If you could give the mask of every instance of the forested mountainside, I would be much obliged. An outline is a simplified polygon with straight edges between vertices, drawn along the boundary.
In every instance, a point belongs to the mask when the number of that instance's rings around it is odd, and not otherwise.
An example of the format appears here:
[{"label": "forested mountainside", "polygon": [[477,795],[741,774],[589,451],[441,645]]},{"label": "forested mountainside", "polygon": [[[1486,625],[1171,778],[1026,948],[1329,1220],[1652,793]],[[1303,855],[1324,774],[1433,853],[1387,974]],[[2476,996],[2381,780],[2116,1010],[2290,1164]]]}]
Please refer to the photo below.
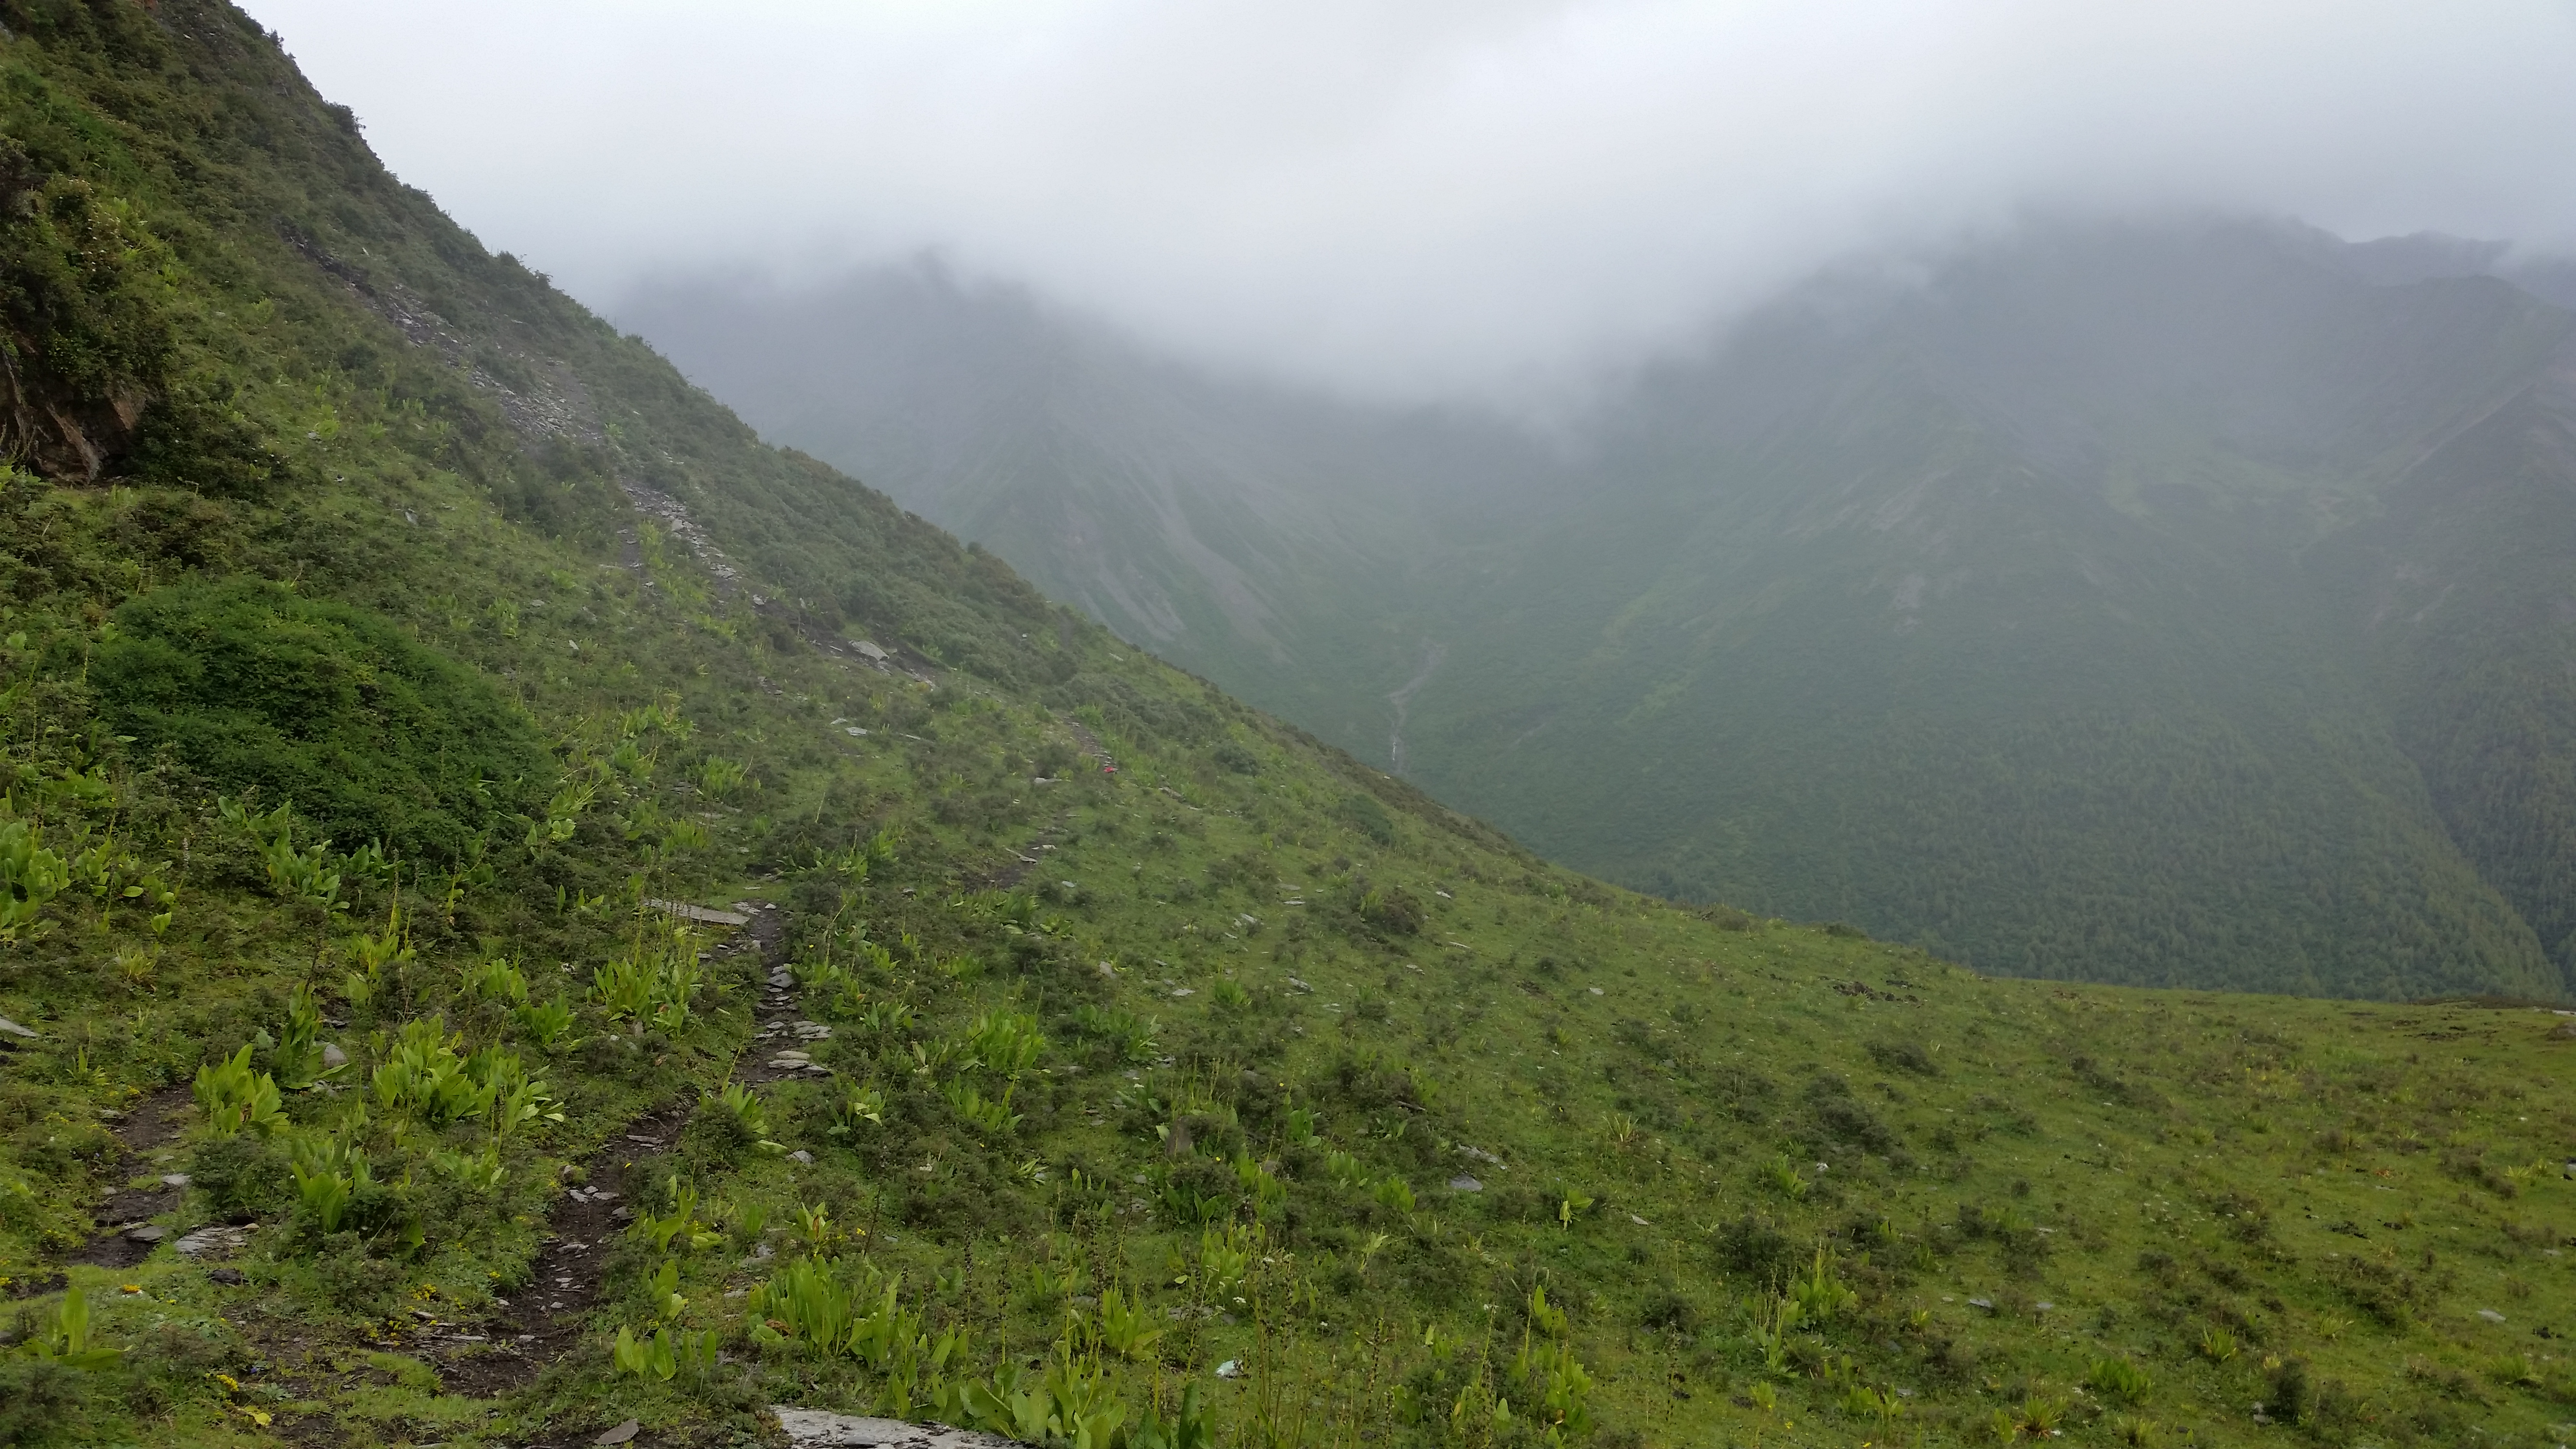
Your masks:
[{"label": "forested mountainside", "polygon": [[[2404,998],[2458,990],[2563,997],[2575,965],[2558,873],[2569,850],[2567,671],[2576,547],[2560,431],[2569,314],[2498,276],[2502,248],[2427,237],[2351,246],[2294,226],[2200,222],[2037,229],[1893,279],[1858,271],[1815,282],[1696,356],[1648,370],[1572,432],[1515,441],[1498,426],[1310,404],[1294,468],[1257,443],[1246,390],[1118,350],[1015,301],[1012,384],[997,388],[1000,298],[918,275],[847,288],[816,333],[667,290],[631,309],[697,375],[780,436],[872,470],[928,516],[970,532],[1111,624],[1570,863],[1653,893],[1859,925],[1993,970],[2039,976]],[[1083,585],[1092,538],[1161,538],[1150,494],[1229,520],[1186,553],[1131,546],[1118,560],[1131,592],[1181,595],[1248,578],[1258,629],[1209,609],[1152,624]],[[1008,467],[949,466],[927,438],[1017,438]],[[2523,264],[2510,275],[2545,291],[2557,273]]]},{"label": "forested mountainside", "polygon": [[2576,789],[2575,678],[2568,667],[2576,608],[2568,565],[2576,543],[2576,357],[2562,349],[2533,383],[2440,444],[2386,493],[2384,513],[2321,551],[2351,591],[2343,607],[2361,625],[2400,744],[2419,767],[2452,840],[2530,925],[2565,980],[2576,981],[2576,842],[2566,814]]},{"label": "forested mountainside", "polygon": [[[778,1406],[876,1412],[1085,1449],[1368,1442],[1455,1446],[1910,1442],[2543,1444],[2576,1402],[2563,1080],[2576,1021],[2534,1007],[2361,1005],[1992,980],[1854,930],[1675,906],[1588,881],[1115,639],[867,488],[752,434],[661,362],[395,184],[256,23],[208,0],[0,0],[0,313],[9,385],[0,562],[0,1443],[82,1445],[775,1445]],[[2443,538],[2406,533],[2386,546],[2436,567]]]},{"label": "forested mountainside", "polygon": [[[1601,469],[1617,480],[1497,579],[1495,627],[1450,645],[1448,674],[1419,693],[1410,737],[1419,780],[1566,859],[1672,893],[1858,922],[2011,973],[2396,997],[2479,990],[2560,997],[2567,981],[2525,912],[2550,911],[2475,842],[2542,843],[2466,800],[2496,801],[2490,786],[2428,788],[2435,723],[2519,706],[2383,666],[2388,582],[2358,582],[2343,552],[2497,410],[2528,409],[2565,342],[2569,316],[2492,279],[2363,284],[2273,234],[2224,233],[2063,238],[1953,269],[1937,286],[1898,291],[1875,313],[1790,315],[1718,361],[1650,382]],[[2512,589],[2563,589],[2576,535],[2526,532]],[[2568,639],[2477,608],[2475,592],[2444,617],[2467,633],[2563,651]],[[1568,576],[1622,581],[1590,597],[1550,594]],[[2466,526],[2485,505],[2454,495],[2443,516]],[[2562,490],[2524,469],[2498,486]]]}]

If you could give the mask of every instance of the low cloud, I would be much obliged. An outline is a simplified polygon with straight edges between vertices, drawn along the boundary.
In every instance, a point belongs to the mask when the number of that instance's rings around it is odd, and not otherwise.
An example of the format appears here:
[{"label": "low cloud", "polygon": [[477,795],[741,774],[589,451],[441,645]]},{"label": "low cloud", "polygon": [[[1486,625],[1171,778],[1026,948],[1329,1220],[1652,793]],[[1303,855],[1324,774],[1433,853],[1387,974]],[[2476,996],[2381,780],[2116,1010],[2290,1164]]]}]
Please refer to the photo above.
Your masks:
[{"label": "low cloud", "polygon": [[2576,5],[2564,0],[2459,0],[2440,6],[2345,0],[2184,0],[2102,7],[2051,0],[1696,0],[1076,0],[751,3],[252,0],[325,92],[354,106],[388,162],[481,234],[602,304],[652,276],[723,269],[792,281],[929,249],[963,272],[1016,280],[1191,356],[1381,399],[1530,397],[1700,334],[1709,323],[1833,259],[2004,228],[2029,215],[2214,210],[2294,215],[2352,238],[2433,229],[2555,250],[2576,245],[2576,190],[2565,161],[2576,118]]}]

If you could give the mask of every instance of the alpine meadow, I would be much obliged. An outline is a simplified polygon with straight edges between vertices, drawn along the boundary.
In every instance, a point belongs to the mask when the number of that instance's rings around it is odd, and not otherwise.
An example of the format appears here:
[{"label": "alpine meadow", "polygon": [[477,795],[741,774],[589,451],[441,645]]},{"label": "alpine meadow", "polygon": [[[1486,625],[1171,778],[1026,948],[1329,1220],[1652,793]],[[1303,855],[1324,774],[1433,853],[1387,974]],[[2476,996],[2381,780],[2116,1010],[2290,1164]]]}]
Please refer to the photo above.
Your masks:
[{"label": "alpine meadow", "polygon": [[[2319,402],[2351,409],[2387,461],[2366,519],[2325,530],[2314,476],[2233,474],[2350,609],[2194,532],[2206,499],[2018,516],[2145,550],[2149,533],[2187,535],[2211,579],[2281,587],[2233,689],[2148,664],[2021,735],[1996,737],[1970,673],[1851,653],[1819,693],[1907,678],[1917,724],[1887,703],[1876,750],[2004,811],[1950,763],[1973,738],[2031,790],[2099,793],[2089,827],[2156,789],[2175,799],[2136,847],[2179,860],[2164,929],[2236,961],[2282,960],[2210,894],[2231,881],[2279,910],[2309,955],[2268,972],[2194,974],[2143,922],[2079,906],[2090,886],[2062,839],[1940,877],[1962,921],[2028,873],[2027,922],[1974,938],[1980,974],[1925,945],[1872,939],[1893,898],[1826,872],[1825,822],[1882,842],[1891,860],[1950,850],[1919,783],[1804,777],[1798,751],[1669,763],[1611,799],[1648,839],[1689,810],[1689,770],[1758,773],[1783,850],[1741,879],[1667,841],[1620,858],[1570,823],[1548,848],[1662,894],[1604,884],[1437,800],[1522,824],[1551,775],[1490,770],[1477,710],[1544,725],[1519,692],[1568,669],[1533,619],[1442,656],[1493,687],[1471,710],[1431,677],[1402,724],[1422,787],[1250,707],[812,456],[769,444],[647,346],[487,249],[370,152],[282,42],[221,0],[0,0],[0,1445],[666,1446],[896,1442],[819,1411],[1071,1448],[2547,1444],[2576,1421],[2560,634],[2493,634],[2430,605],[2484,592],[2485,607],[2563,621],[2547,587],[2564,313],[2493,277],[2392,294],[2375,323],[2454,339],[2436,429],[2365,387]],[[1710,718],[1672,652],[1728,607],[1739,680],[1805,654],[1777,583],[1754,604],[1595,589],[1564,629],[1637,630],[1636,668],[1587,690],[1633,776],[1661,719]],[[1863,422],[1818,431],[1867,452],[1935,438],[1990,483],[2012,470],[1954,399],[1873,349],[1818,342],[1815,369],[1861,379]],[[1552,557],[1498,524],[1427,564],[1506,592],[1598,554],[1686,532],[1648,499],[1557,528]],[[2145,579],[2047,612],[2036,648],[2094,651],[2153,601],[2231,602]],[[1941,580],[1912,582],[1895,547],[1800,628],[1860,634],[1896,596],[1928,602]],[[2384,730],[2284,714],[2273,673],[2393,701]],[[1348,700],[1423,671],[1411,626],[1347,648]],[[2245,859],[2165,850],[2192,812],[2274,821]],[[2320,661],[2300,641],[2357,619],[2409,620]],[[2350,899],[2286,906],[2357,850]],[[1476,426],[1438,418],[1371,436],[1371,449]],[[2451,495],[2498,489],[2529,511],[2461,512]],[[2009,533],[1943,535],[1981,560],[2012,552]],[[2067,578],[2034,564],[2018,610]]]}]

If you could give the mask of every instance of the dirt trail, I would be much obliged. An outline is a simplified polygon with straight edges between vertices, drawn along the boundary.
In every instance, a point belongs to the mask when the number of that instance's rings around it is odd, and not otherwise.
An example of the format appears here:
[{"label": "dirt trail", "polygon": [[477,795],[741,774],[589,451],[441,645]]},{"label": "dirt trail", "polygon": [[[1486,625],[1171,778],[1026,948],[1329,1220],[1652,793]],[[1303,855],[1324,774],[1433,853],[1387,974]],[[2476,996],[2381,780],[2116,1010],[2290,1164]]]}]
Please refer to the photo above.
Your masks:
[{"label": "dirt trail", "polygon": [[[601,1301],[604,1265],[634,1214],[633,1202],[655,1186],[637,1164],[675,1144],[696,1103],[685,1097],[665,1103],[617,1130],[585,1164],[585,1181],[557,1199],[529,1280],[497,1314],[467,1328],[451,1327],[426,1337],[423,1345],[440,1368],[445,1392],[481,1398],[496,1398],[532,1382],[547,1366],[580,1344]],[[734,1080],[759,1083],[789,1074],[767,1064],[765,1042],[792,1031],[797,1019],[793,987],[783,987],[787,911],[771,907],[756,911],[741,934],[715,948],[723,954],[754,950],[766,976],[756,1013],[755,1035],[736,1065]],[[587,1443],[607,1423],[527,1441],[528,1449]]]},{"label": "dirt trail", "polygon": [[1115,761],[1094,732],[1078,720],[1057,715],[1057,721],[1073,734],[1086,752],[1099,758],[1106,768],[1114,769]]},{"label": "dirt trail", "polygon": [[[1026,846],[1011,850],[1011,858],[985,877],[983,888],[1000,890],[1013,890],[1043,862],[1043,855],[1054,848],[1053,840],[1067,832],[1073,807],[1068,803]],[[1084,753],[1097,759],[1102,769],[1115,772],[1115,761],[1095,733],[1074,719],[1058,716],[1055,721],[1074,735]],[[1052,788],[1055,781],[1048,786],[1031,786],[1035,788]]]},{"label": "dirt trail", "polygon": [[120,1145],[119,1157],[110,1169],[113,1186],[93,1214],[94,1234],[88,1242],[62,1259],[54,1270],[35,1272],[9,1283],[5,1297],[19,1300],[64,1288],[69,1278],[59,1269],[74,1265],[126,1268],[142,1262],[166,1233],[148,1220],[177,1206],[185,1185],[158,1181],[139,1186],[128,1185],[147,1173],[156,1178],[178,1172],[175,1166],[157,1168],[148,1154],[177,1139],[193,1101],[192,1089],[184,1085],[164,1088],[146,1096],[126,1111],[101,1113]]},{"label": "dirt trail", "polygon": [[[175,1165],[155,1171],[149,1153],[173,1142],[183,1129],[194,1100],[191,1086],[170,1086],[148,1095],[114,1121],[112,1130],[124,1149],[114,1171],[115,1186],[94,1213],[99,1233],[65,1263],[120,1269],[141,1263],[168,1233],[148,1220],[178,1207],[185,1192],[185,1178],[176,1183],[156,1180],[179,1172]],[[139,1187],[126,1185],[147,1173],[156,1181]]]},{"label": "dirt trail", "polygon": [[1053,849],[1053,838],[1065,833],[1070,810],[1061,812],[1056,820],[1040,830],[1028,845],[1012,850],[1011,858],[984,879],[984,889],[1009,891],[1015,888],[1043,863],[1043,854]]},{"label": "dirt trail", "polygon": [[548,1218],[547,1234],[529,1279],[498,1314],[471,1327],[439,1333],[424,1345],[439,1364],[445,1391],[475,1397],[494,1397],[523,1385],[578,1341],[601,1296],[600,1274],[616,1235],[631,1218],[628,1164],[673,1144],[690,1111],[690,1103],[674,1101],[625,1125],[585,1163],[586,1182],[558,1199]]}]

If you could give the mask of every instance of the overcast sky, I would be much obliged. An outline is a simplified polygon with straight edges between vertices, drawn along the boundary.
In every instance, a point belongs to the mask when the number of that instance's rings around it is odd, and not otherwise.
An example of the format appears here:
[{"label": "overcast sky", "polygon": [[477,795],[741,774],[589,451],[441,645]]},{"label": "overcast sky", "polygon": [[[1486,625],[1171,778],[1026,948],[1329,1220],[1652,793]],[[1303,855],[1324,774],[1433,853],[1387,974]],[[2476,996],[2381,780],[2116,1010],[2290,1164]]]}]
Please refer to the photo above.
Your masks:
[{"label": "overcast sky", "polygon": [[2139,0],[2123,4],[2038,0],[1023,0],[247,0],[327,95],[354,106],[378,152],[494,248],[513,251],[603,309],[641,277],[734,267],[791,279],[935,247],[962,270],[1017,280],[1187,352],[1393,398],[1517,393],[1673,342],[1816,267],[1856,251],[1934,243],[2032,213],[2208,208],[2296,215],[2352,238],[2434,229],[2560,251],[2576,244],[2576,0]]}]

